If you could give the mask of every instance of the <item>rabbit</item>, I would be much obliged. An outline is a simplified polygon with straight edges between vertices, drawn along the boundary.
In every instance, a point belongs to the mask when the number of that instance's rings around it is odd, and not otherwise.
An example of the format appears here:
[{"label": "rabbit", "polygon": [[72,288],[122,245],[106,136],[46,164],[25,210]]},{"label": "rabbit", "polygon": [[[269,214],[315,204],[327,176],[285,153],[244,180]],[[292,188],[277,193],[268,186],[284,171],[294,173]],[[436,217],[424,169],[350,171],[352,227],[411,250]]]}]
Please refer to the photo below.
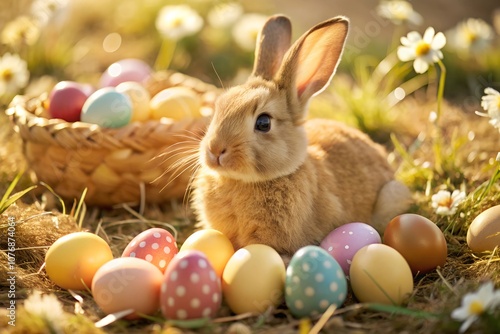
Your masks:
[{"label": "rabbit", "polygon": [[258,36],[253,71],[246,83],[226,90],[216,100],[214,113],[204,136],[199,143],[199,165],[194,177],[191,202],[200,227],[217,229],[228,237],[236,249],[256,243],[269,245],[282,255],[292,255],[302,246],[320,243],[327,234],[340,225],[356,221],[368,223],[381,232],[390,220],[408,208],[411,198],[408,188],[395,179],[383,148],[360,131],[333,120],[316,119],[306,120],[309,99],[329,86],[341,56],[348,31],[349,21],[344,17],[335,17],[319,24],[310,29],[291,46],[291,22],[286,16],[275,15],[266,22]]}]

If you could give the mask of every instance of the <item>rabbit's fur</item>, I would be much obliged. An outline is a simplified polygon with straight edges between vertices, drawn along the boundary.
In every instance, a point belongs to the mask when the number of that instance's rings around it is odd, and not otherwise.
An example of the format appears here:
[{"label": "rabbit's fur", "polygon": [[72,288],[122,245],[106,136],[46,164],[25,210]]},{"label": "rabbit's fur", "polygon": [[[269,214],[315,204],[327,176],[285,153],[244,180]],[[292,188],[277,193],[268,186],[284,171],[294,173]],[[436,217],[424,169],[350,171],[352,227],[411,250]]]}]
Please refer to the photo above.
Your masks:
[{"label": "rabbit's fur", "polygon": [[[308,100],[324,89],[330,82],[341,56],[348,30],[348,19],[337,17],[316,25],[290,47],[291,31],[290,21],[285,16],[274,16],[267,21],[259,36],[253,73],[246,83],[229,89],[218,98],[212,120],[200,145],[199,168],[195,177],[192,202],[201,226],[217,229],[230,238],[236,248],[255,243],[267,244],[282,254],[293,254],[298,248],[310,244],[317,244],[333,229],[345,223],[359,221],[371,224],[381,231],[392,218],[406,210],[410,202],[410,194],[406,186],[394,179],[393,172],[387,161],[384,149],[359,131],[334,121],[317,119],[306,121]],[[269,118],[272,123],[268,132],[265,125]],[[257,119],[264,121],[263,127],[256,125]]]}]

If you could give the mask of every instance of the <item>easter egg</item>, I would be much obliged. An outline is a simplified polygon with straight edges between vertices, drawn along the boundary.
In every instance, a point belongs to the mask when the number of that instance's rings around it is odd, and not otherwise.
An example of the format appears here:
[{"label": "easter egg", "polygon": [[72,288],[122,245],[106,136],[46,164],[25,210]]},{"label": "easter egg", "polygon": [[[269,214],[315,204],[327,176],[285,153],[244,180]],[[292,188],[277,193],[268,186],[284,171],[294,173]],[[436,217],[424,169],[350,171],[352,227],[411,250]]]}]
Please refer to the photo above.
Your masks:
[{"label": "easter egg", "polygon": [[151,315],[157,312],[159,305],[160,288],[163,277],[162,272],[154,265],[142,259],[126,257],[122,257],[110,261],[103,265],[96,273],[92,282],[92,294],[96,303],[104,313],[110,314],[131,309],[135,311],[125,317],[128,319],[136,319],[140,317],[140,314]]},{"label": "easter egg", "polygon": [[234,249],[232,244],[228,238],[225,235],[218,231],[213,229],[203,229],[195,232],[188,237],[182,245],[180,249],[180,252],[187,250],[198,250],[204,253],[213,267],[218,277],[221,277],[226,264],[234,253]]},{"label": "easter egg", "polygon": [[206,257],[202,252],[191,250],[179,253],[172,261],[165,272],[164,278],[161,285],[161,309],[164,316],[168,319],[182,320],[214,317],[221,306],[222,297],[220,280]]},{"label": "easter egg", "polygon": [[393,248],[383,244],[370,244],[360,249],[353,258],[350,269],[350,281],[352,289],[355,295],[360,302],[390,304],[400,305],[413,291],[413,279],[411,270],[408,264],[401,254]]},{"label": "easter egg", "polygon": [[343,270],[336,260],[329,255],[323,248],[316,246],[305,246],[297,251],[292,257],[286,272],[285,293],[285,298],[286,304],[290,311],[297,318],[314,316],[323,312],[332,304],[338,307],[343,304],[347,295],[347,282]]},{"label": "easter egg", "polygon": [[81,120],[84,122],[96,124],[105,128],[117,128],[122,127],[128,124],[131,118],[132,112],[132,104],[129,98],[125,94],[117,92],[114,88],[109,87],[100,89],[89,96],[82,108]]},{"label": "easter egg", "polygon": [[282,302],[284,285],[286,272],[284,262],[278,253],[272,248],[266,245],[260,244],[251,244],[236,251],[227,263],[222,276],[222,288],[223,294],[228,305],[234,313],[239,314],[248,312],[259,313],[263,313],[271,306],[277,306]]},{"label": "easter egg", "polygon": [[357,251],[368,244],[381,243],[381,239],[379,233],[370,225],[360,222],[353,222],[341,226],[332,231],[324,238],[320,245],[324,249],[340,264],[345,275],[349,276],[349,270],[353,257]]},{"label": "easter egg", "polygon": [[170,118],[176,120],[192,117],[200,117],[201,99],[197,93],[186,87],[172,87],[163,90],[156,94],[150,101],[151,117],[153,119],[160,119],[163,117]]},{"label": "easter egg", "polygon": [[116,86],[116,91],[127,95],[131,101],[132,105],[132,115],[131,122],[137,121],[142,122],[146,121],[150,119],[150,114],[149,103],[151,98],[150,94],[146,88],[139,83],[131,81],[120,83],[120,84]]},{"label": "easter egg", "polygon": [[76,232],[64,236],[55,241],[49,248],[45,257],[45,269],[48,276],[52,282],[65,289],[82,290],[90,287],[94,276],[97,270],[105,263],[113,259],[113,255],[109,246],[103,239],[93,233],[83,232]]},{"label": "easter egg", "polygon": [[132,81],[141,83],[147,80],[151,76],[152,70],[150,66],[142,60],[130,58],[131,59],[124,59],[111,64],[101,76],[99,85],[102,87],[116,86],[123,82]]},{"label": "easter egg", "polygon": [[171,261],[174,256],[179,252],[174,238],[171,233],[164,229],[158,228],[151,228],[141,233],[131,240],[122,253],[122,257],[135,257],[143,259],[153,264],[163,272]]},{"label": "easter egg", "polygon": [[428,272],[434,269],[438,266],[443,266],[447,257],[447,244],[444,236],[440,229],[430,220],[422,216],[415,214],[402,214],[392,219],[388,224],[384,232],[383,239],[385,244],[395,249],[405,258],[414,274]]},{"label": "easter egg", "polygon": [[49,94],[49,104],[48,111],[51,117],[61,119],[70,122],[74,122],[79,121],[83,105],[87,99],[92,93],[94,90],[92,86],[70,81],[63,81],[56,84]]},{"label": "easter egg", "polygon": [[500,204],[487,209],[481,213],[474,219],[469,227],[467,234],[467,244],[473,252],[494,251],[495,247],[500,246]]}]

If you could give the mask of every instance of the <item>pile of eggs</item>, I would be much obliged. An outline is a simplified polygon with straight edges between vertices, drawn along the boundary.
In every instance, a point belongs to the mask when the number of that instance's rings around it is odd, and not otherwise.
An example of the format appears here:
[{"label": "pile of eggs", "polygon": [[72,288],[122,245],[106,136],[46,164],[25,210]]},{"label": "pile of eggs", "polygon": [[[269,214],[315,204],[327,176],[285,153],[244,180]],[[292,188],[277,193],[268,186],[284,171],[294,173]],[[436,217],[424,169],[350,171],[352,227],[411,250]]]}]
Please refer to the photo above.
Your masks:
[{"label": "pile of eggs", "polygon": [[144,85],[152,74],[152,69],[143,61],[136,59],[125,59],[112,64],[101,76],[98,90],[91,85],[70,81],[62,81],[56,84],[50,93],[46,104],[50,117],[72,122],[80,121],[95,124],[105,128],[120,128],[132,122],[144,122],[148,120],[158,120],[162,118],[177,120],[201,116],[200,111],[202,107],[201,96],[191,89],[186,87],[172,87],[162,90],[152,97]]},{"label": "pile of eggs", "polygon": [[[90,288],[94,299],[105,314],[124,312],[127,319],[135,319],[143,315],[152,315],[159,311],[169,320],[185,320],[215,317],[223,301],[235,314],[261,313],[284,302],[292,315],[298,318],[319,315],[331,306],[340,307],[346,299],[349,285],[359,302],[391,304],[402,304],[413,291],[413,276],[431,271],[445,263],[447,256],[447,245],[443,233],[431,220],[416,214],[404,214],[394,218],[387,226],[382,238],[374,228],[367,224],[356,222],[340,226],[327,235],[319,246],[306,246],[298,250],[292,257],[287,268],[281,256],[271,247],[261,244],[252,244],[235,251],[229,239],[219,231],[208,229],[198,231],[189,236],[179,249],[173,234],[161,228],[151,228],[134,237],[124,250],[121,257],[113,259],[109,245],[101,238],[89,232],[72,233],[57,240],[46,253],[46,273],[53,282],[63,288],[76,290]],[[477,217],[471,225],[469,232],[473,237],[492,230],[500,231],[500,206],[489,209]],[[499,244],[498,237],[495,246]]]}]

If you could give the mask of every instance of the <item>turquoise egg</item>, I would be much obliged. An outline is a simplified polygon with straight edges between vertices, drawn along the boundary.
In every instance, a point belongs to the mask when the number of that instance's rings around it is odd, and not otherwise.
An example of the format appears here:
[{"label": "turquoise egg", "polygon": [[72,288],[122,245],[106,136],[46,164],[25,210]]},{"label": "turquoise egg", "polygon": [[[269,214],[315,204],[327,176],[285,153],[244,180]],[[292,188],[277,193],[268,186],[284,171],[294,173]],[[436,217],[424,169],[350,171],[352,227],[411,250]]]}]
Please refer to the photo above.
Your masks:
[{"label": "turquoise egg", "polygon": [[292,314],[298,318],[315,316],[324,312],[332,304],[338,307],[344,303],[347,293],[347,283],[344,272],[338,262],[325,250],[317,246],[305,246],[297,251],[293,256],[286,271],[285,290],[285,298],[286,304]]},{"label": "turquoise egg", "polygon": [[112,87],[100,89],[93,93],[85,102],[82,108],[81,121],[98,125],[105,128],[117,128],[125,126],[130,122],[132,115],[132,103],[130,99],[126,94],[118,92]]}]

